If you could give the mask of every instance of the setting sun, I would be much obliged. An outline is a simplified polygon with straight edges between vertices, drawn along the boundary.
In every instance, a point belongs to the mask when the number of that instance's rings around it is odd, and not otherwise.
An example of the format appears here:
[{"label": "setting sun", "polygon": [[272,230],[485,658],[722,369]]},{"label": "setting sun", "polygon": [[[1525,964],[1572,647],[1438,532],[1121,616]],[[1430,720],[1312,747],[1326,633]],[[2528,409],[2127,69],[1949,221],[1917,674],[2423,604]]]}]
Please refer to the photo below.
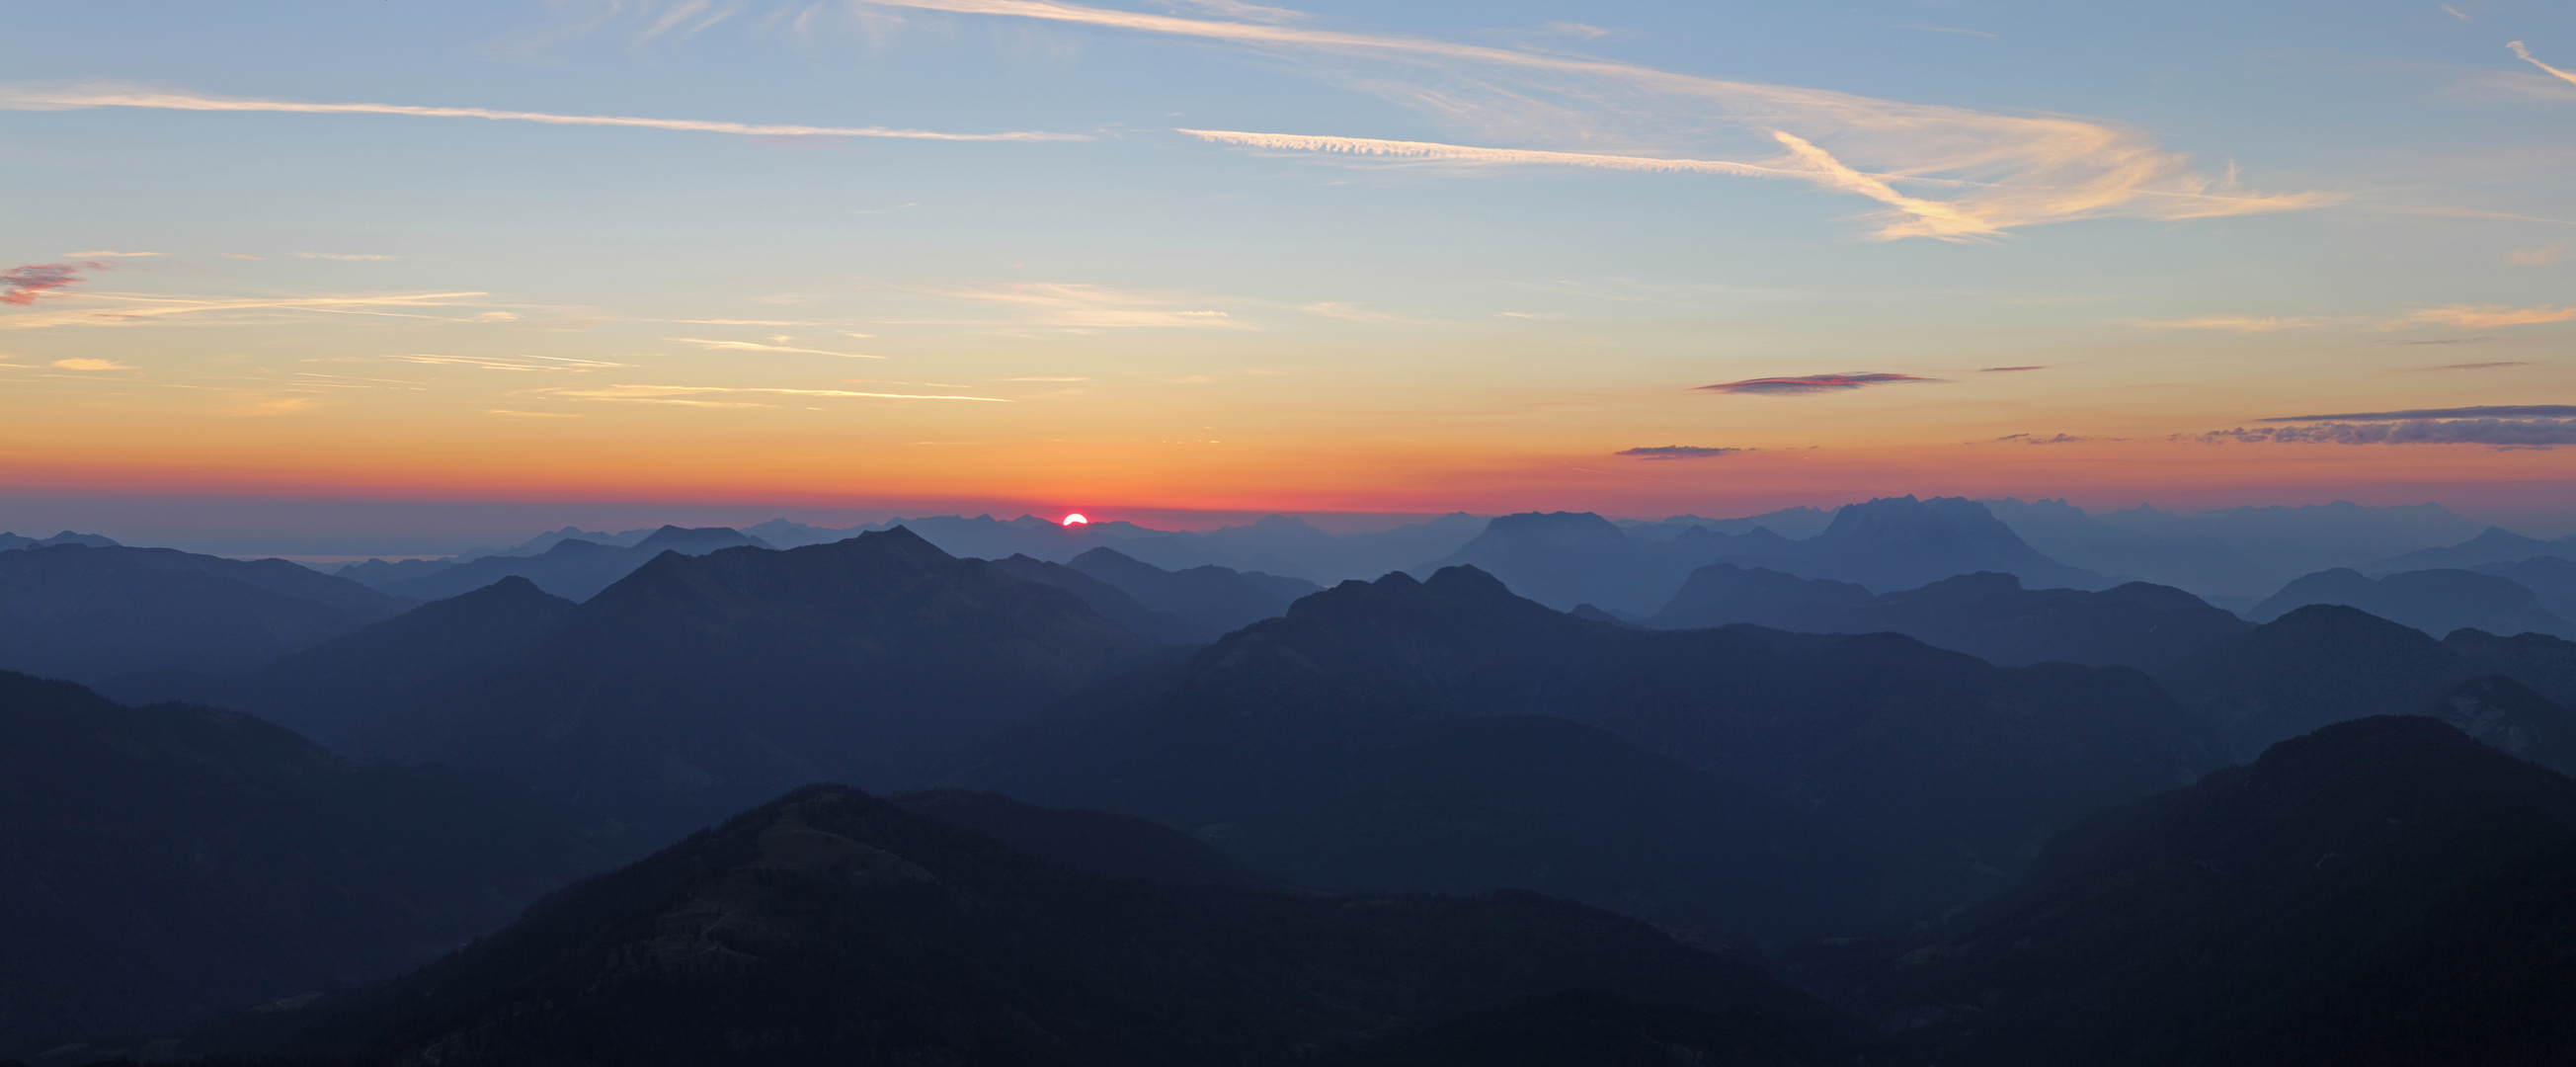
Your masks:
[{"label": "setting sun", "polygon": [[1068,527],[1080,525],[1087,525],[1089,521],[1083,514],[1073,513],[1063,517],[1062,525]]}]

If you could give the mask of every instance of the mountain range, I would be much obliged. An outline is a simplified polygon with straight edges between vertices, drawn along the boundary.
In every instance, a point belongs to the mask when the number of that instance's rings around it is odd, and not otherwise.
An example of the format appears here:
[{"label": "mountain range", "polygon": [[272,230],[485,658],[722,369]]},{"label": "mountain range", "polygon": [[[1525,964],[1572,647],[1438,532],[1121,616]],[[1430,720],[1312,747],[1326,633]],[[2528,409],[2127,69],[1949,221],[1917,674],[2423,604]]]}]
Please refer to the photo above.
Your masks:
[{"label": "mountain range", "polygon": [[737,546],[769,547],[766,543],[726,527],[688,529],[666,525],[630,545],[611,545],[573,537],[557,537],[540,552],[529,555],[492,555],[445,564],[406,569],[378,560],[342,568],[338,573],[393,595],[422,599],[442,599],[478,589],[506,577],[522,577],[551,594],[576,601],[586,600],[662,553],[669,550],[692,556]]},{"label": "mountain range", "polygon": [[165,549],[64,543],[0,552],[0,668],[91,682],[146,671],[239,672],[400,613],[417,603],[281,560],[242,561]]},{"label": "mountain range", "polygon": [[2506,576],[2460,569],[2431,569],[2391,573],[2374,580],[2352,569],[2336,569],[2300,577],[2247,613],[2251,620],[2266,623],[2293,609],[2312,604],[2338,604],[2358,608],[2379,617],[2413,627],[2436,637],[2464,628],[2506,634],[2534,632],[2576,639],[2576,622],[2550,612],[2531,589]]}]

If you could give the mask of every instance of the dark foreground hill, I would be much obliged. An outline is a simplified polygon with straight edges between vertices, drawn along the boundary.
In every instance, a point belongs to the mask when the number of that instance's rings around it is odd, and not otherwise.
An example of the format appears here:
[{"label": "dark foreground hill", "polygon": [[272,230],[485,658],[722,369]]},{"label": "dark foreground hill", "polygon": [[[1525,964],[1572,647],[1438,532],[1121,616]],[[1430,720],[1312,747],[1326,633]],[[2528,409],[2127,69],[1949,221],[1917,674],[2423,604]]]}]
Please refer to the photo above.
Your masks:
[{"label": "dark foreground hill", "polygon": [[1868,1039],[1832,1013],[1745,965],[1685,948],[1638,922],[1537,896],[1323,898],[1108,879],[1075,872],[843,786],[803,788],[629,867],[554,895],[513,926],[389,986],[324,1000],[297,1012],[244,1017],[179,1051],[339,1054],[353,1063],[783,1065],[821,1064],[1112,1065],[1289,1064],[1363,1046],[1373,1037],[1526,998],[1593,989],[1678,1013],[1696,1044],[1675,1049],[1679,1062],[1718,1064],[1850,1063]]},{"label": "dark foreground hill", "polygon": [[1961,575],[1907,590],[1873,596],[1861,586],[1824,579],[1804,579],[1764,568],[1717,564],[1694,571],[1674,599],[1645,624],[1658,629],[1702,628],[1742,623],[1806,633],[1901,633],[1937,647],[1962,652],[2005,666],[2054,661],[2157,669],[2210,642],[2251,629],[2251,624],[2182,590],[2137,581],[2094,593],[2075,589],[2025,589],[2014,575],[1990,572]]},{"label": "dark foreground hill", "polygon": [[668,551],[575,609],[553,633],[512,660],[358,742],[359,751],[497,770],[534,788],[672,837],[801,782],[831,780],[888,788],[926,785],[977,737],[1038,714],[1063,695],[1157,656],[1156,647],[1106,620],[1071,594],[980,560],[959,560],[899,528],[787,551],[735,547],[696,558]]},{"label": "dark foreground hill", "polygon": [[1280,616],[1294,600],[1322,589],[1315,582],[1211,565],[1168,570],[1140,561],[1103,546],[1069,559],[1067,566],[1122,590],[1148,609],[1171,614],[1201,629],[1210,639],[1266,618]]},{"label": "dark foreground hill", "polygon": [[[2576,840],[2576,781],[2506,756],[2430,718],[2380,717],[2341,724],[2274,746],[2252,765],[2220,771],[2192,786],[2101,814],[2050,843],[2024,887],[1936,935],[1818,951],[1812,973],[1935,1062],[1984,1064],[2381,1062],[2426,1063],[2564,1062],[2569,1016],[2547,993],[2570,988],[2568,905],[2546,889],[2566,882],[2564,853]],[[2559,925],[2506,930],[2488,908]],[[2368,1048],[2337,1028],[2349,1024],[2397,1043]],[[2483,1003],[2462,1000],[2462,982],[2499,998]],[[2323,1049],[2354,1049],[2360,1060],[2320,1054]],[[2496,954],[2479,959],[2450,936]],[[2547,983],[2542,989],[2517,988],[2524,976]],[[2518,1059],[2465,1053],[2519,1051]]]},{"label": "dark foreground hill", "polygon": [[135,672],[170,670],[218,673],[244,671],[398,613],[414,604],[283,560],[241,561],[159,548],[103,547],[67,543],[0,552],[0,668],[93,682]]},{"label": "dark foreground hill", "polygon": [[[1395,788],[1380,770],[1427,722],[1501,714],[1548,715],[1589,725],[1723,783],[1734,796],[1793,806],[1885,861],[1891,878],[1860,893],[1892,908],[1967,900],[2005,885],[2047,835],[2098,809],[2173,787],[2223,763],[2218,742],[2138,671],[2059,664],[2009,670],[1893,635],[1834,639],[1725,630],[1647,633],[1579,619],[1519,598],[1474,568],[1454,567],[1420,583],[1398,572],[1374,583],[1346,582],[1171,665],[1084,694],[1064,715],[1006,735],[964,781],[1043,803],[1132,812],[1193,829],[1303,810],[1365,788]],[[1468,745],[1451,752],[1463,780],[1500,773],[1510,747]],[[1750,864],[1748,877],[1790,880],[1794,865]]]},{"label": "dark foreground hill", "polygon": [[121,707],[70,683],[0,672],[0,946],[0,1058],[108,1038],[166,1036],[206,1015],[398,973],[493,929],[544,894],[604,866],[608,857],[562,811],[507,783],[450,770],[350,764],[287,731],[246,715],[187,705]]}]

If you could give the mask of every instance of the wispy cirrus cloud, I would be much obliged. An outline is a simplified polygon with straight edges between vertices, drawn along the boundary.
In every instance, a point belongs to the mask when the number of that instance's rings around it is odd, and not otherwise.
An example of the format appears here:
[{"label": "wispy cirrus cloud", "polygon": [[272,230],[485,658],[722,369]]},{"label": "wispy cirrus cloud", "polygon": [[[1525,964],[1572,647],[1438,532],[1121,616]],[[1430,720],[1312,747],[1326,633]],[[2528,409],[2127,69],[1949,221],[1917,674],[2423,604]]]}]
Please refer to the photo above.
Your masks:
[{"label": "wispy cirrus cloud", "polygon": [[2276,417],[2256,421],[2275,425],[2217,431],[2196,435],[2202,442],[2374,444],[2475,444],[2501,450],[2547,450],[2563,444],[2576,444],[2576,405],[2493,405]]},{"label": "wispy cirrus cloud", "polygon": [[738,401],[716,401],[704,399],[710,396],[755,395],[832,398],[854,398],[1011,403],[1008,399],[973,396],[894,393],[825,389],[651,385],[613,385],[594,389],[556,388],[542,391],[548,395],[578,400],[631,401],[687,404],[697,406],[760,406]]},{"label": "wispy cirrus cloud", "polygon": [[2572,84],[2576,84],[2576,73],[2553,66],[2533,56],[2523,41],[2516,40],[2508,43],[2507,47],[2519,58],[2552,76]]},{"label": "wispy cirrus cloud", "polygon": [[1251,324],[1236,321],[1225,311],[1189,307],[1202,299],[1184,294],[1137,293],[1078,283],[1024,283],[974,289],[924,290],[931,295],[1004,308],[1013,311],[1023,323],[1076,329],[1181,328],[1250,329]]},{"label": "wispy cirrus cloud", "polygon": [[753,342],[688,338],[665,338],[670,341],[697,345],[719,350],[771,352],[826,355],[847,358],[881,359],[886,357],[867,354],[840,352]]},{"label": "wispy cirrus cloud", "polygon": [[1995,442],[2015,442],[2028,445],[2050,445],[2087,442],[2093,438],[2060,433],[2050,436],[2043,436],[2027,433],[2017,433],[1995,438]]},{"label": "wispy cirrus cloud", "polygon": [[2519,266],[2545,266],[2563,262],[2572,257],[2568,247],[2564,242],[2528,249],[2518,249],[2507,252],[2505,259],[2508,264]]},{"label": "wispy cirrus cloud", "polygon": [[82,291],[75,299],[90,306],[0,318],[0,328],[43,328],[71,325],[120,325],[164,321],[183,316],[207,316],[231,322],[273,317],[276,312],[358,315],[455,321],[452,315],[422,313],[433,309],[473,305],[471,299],[490,295],[480,291],[359,296],[327,296],[214,299],[147,294]]},{"label": "wispy cirrus cloud", "polygon": [[97,250],[93,251],[62,253],[67,257],[77,259],[110,258],[135,258],[164,256],[164,253],[148,251],[114,251]]},{"label": "wispy cirrus cloud", "polygon": [[1612,455],[1654,461],[1667,461],[1717,458],[1757,450],[1752,448],[1668,445],[1630,448],[1617,452]]},{"label": "wispy cirrus cloud", "polygon": [[378,360],[435,366],[452,366],[486,370],[543,373],[585,373],[608,369],[631,368],[632,364],[565,357],[530,356],[495,357],[415,353],[354,357],[336,357],[335,362],[369,361]]},{"label": "wispy cirrus cloud", "polygon": [[1878,385],[1938,381],[1934,379],[1898,373],[1876,372],[1846,372],[1842,373],[1752,379],[1695,387],[1696,390],[1740,394],[1771,395],[1799,395],[1845,391]]},{"label": "wispy cirrus cloud", "polygon": [[398,258],[392,255],[376,254],[310,252],[298,252],[293,254],[299,258],[357,262],[388,261]]},{"label": "wispy cirrus cloud", "polygon": [[2427,370],[2479,370],[2536,365],[2527,361],[2497,361],[2492,362],[2462,363],[2423,368]]},{"label": "wispy cirrus cloud", "polygon": [[[2184,155],[2164,150],[2142,131],[2075,117],[2001,114],[1884,100],[1837,92],[1688,75],[1608,60],[1405,36],[1331,30],[1312,26],[1157,15],[1047,0],[863,0],[875,7],[1029,19],[1240,45],[1268,52],[1330,55],[1337,62],[1315,65],[1317,75],[1398,101],[1486,136],[1559,147],[1620,144],[1638,151],[1568,153],[1652,160],[1713,143],[1745,143],[1786,153],[1747,167],[1774,167],[1887,204],[1879,238],[1930,237],[1961,239],[2023,227],[2107,215],[2183,219],[2307,209],[2336,201],[2332,194],[2258,195],[2196,173]],[[1939,198],[1894,196],[1888,175],[1946,191]],[[1352,60],[1391,65],[1395,77],[1352,72]],[[1491,156],[1486,163],[1571,162]]]},{"label": "wispy cirrus cloud", "polygon": [[64,110],[94,108],[121,108],[213,112],[261,112],[318,114],[364,114],[440,118],[462,118],[574,126],[598,126],[762,136],[887,138],[909,140],[1028,142],[1089,140],[1086,135],[1025,131],[990,133],[956,133],[874,126],[842,127],[598,115],[576,115],[469,107],[450,107],[363,103],[323,103],[220,97],[179,90],[112,84],[57,87],[31,86],[0,87],[0,110]]},{"label": "wispy cirrus cloud", "polygon": [[2329,325],[2339,320],[2327,317],[2309,316],[2273,316],[2215,315],[2185,319],[2138,322],[2138,326],[2150,329],[2201,329],[2224,330],[2242,333],[2262,333],[2290,329],[2300,329]]},{"label": "wispy cirrus cloud", "polygon": [[2031,371],[2049,369],[2049,365],[2025,365],[2021,366],[2004,366],[1980,368],[1980,373],[2001,373]]},{"label": "wispy cirrus cloud", "polygon": [[2419,310],[2383,324],[2383,328],[2428,324],[2473,330],[2512,326],[2552,323],[2576,319],[2576,306],[2555,308],[2547,307],[2519,308],[2489,304],[2455,304]]},{"label": "wispy cirrus cloud", "polygon": [[67,358],[52,361],[49,365],[55,368],[82,371],[109,371],[134,370],[132,366],[108,359],[96,358]]},{"label": "wispy cirrus cloud", "polygon": [[95,263],[51,263],[23,265],[0,273],[0,304],[18,306],[31,305],[40,294],[65,288],[82,280],[81,271],[101,269],[102,265]]}]

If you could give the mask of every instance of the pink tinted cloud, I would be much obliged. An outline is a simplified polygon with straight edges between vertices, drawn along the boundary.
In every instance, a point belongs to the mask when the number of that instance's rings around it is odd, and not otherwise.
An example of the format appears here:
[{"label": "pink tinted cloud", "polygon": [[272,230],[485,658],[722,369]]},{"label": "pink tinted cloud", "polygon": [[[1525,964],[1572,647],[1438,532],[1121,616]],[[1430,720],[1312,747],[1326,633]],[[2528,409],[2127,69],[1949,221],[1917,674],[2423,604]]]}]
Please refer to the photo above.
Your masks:
[{"label": "pink tinted cloud", "polygon": [[1938,380],[1903,374],[1880,372],[1846,372],[1839,373],[1753,379],[1695,387],[1699,390],[1729,393],[1769,395],[1794,395],[1851,390],[1874,385],[1914,382],[1928,382]]},{"label": "pink tinted cloud", "polygon": [[0,273],[0,304],[19,305],[31,304],[39,293],[65,287],[81,280],[80,271],[103,269],[103,265],[95,262],[73,264],[28,264]]}]

